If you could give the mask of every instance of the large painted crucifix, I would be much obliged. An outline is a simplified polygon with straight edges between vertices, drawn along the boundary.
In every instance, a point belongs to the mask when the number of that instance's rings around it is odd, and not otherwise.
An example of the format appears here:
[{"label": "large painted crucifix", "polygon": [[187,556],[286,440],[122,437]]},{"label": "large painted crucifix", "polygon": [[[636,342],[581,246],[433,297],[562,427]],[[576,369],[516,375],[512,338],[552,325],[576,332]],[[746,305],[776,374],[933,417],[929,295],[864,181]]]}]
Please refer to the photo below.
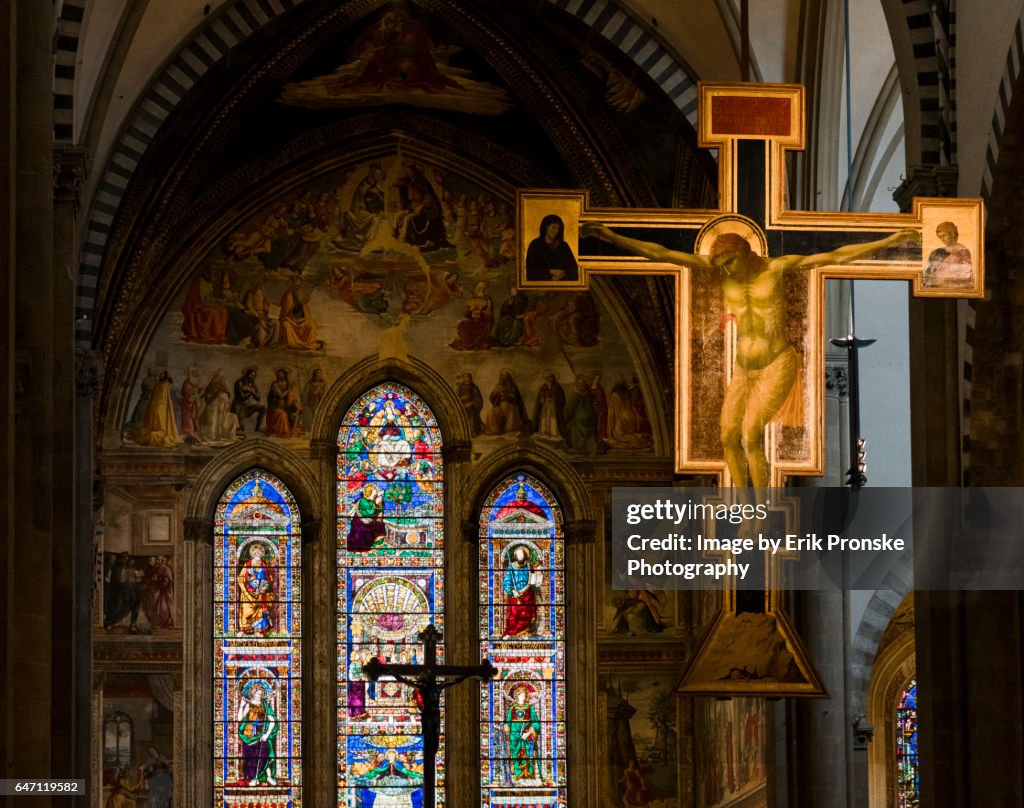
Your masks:
[{"label": "large painted crucifix", "polygon": [[[981,199],[916,198],[909,214],[804,212],[786,209],[785,152],[805,147],[804,89],[798,85],[701,84],[699,92],[699,146],[718,149],[718,208],[693,210],[593,209],[583,191],[526,190],[519,193],[520,289],[584,290],[594,275],[669,275],[676,283],[675,412],[675,469],[678,474],[708,474],[724,489],[783,487],[788,476],[823,474],[824,292],[827,278],[909,279],[916,297],[980,297],[983,292],[983,211]],[[777,564],[766,563],[766,615],[782,611],[775,596]],[[809,669],[801,693],[816,692]],[[736,612],[735,593],[726,599],[726,611]],[[794,633],[793,656],[801,653]]]}]

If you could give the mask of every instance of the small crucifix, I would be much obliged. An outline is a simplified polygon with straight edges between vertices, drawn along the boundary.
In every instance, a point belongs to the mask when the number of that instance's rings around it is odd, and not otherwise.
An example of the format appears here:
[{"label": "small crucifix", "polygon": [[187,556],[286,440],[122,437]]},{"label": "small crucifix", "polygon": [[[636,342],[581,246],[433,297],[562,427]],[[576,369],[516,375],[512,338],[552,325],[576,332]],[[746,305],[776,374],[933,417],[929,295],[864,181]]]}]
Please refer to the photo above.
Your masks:
[{"label": "small crucifix", "polygon": [[[805,96],[802,86],[776,84],[701,84],[699,90],[699,146],[718,150],[718,209],[642,210],[591,208],[586,191],[525,190],[518,193],[519,287],[526,290],[588,290],[592,275],[666,275],[676,286],[675,371],[675,472],[707,475],[742,498],[752,489],[782,488],[788,476],[823,474],[824,326],[824,285],[828,278],[910,279],[915,296],[976,298],[983,296],[983,207],[981,199],[915,199],[911,214],[793,211],[786,207],[785,152],[805,148]],[[766,620],[778,612],[779,633],[786,634],[775,564],[765,564]],[[795,657],[800,654],[796,637],[785,638]]]},{"label": "small crucifix", "polygon": [[443,690],[472,677],[478,677],[486,681],[492,679],[499,671],[488,661],[472,666],[449,665],[437,664],[437,647],[442,635],[434,625],[430,624],[417,635],[424,644],[425,660],[423,664],[402,664],[382,663],[375,658],[364,664],[363,671],[369,680],[375,682],[382,676],[388,676],[415,689],[421,697],[421,715],[423,742],[424,786],[423,808],[435,808],[436,788],[436,756],[439,745],[441,726],[440,697]]}]

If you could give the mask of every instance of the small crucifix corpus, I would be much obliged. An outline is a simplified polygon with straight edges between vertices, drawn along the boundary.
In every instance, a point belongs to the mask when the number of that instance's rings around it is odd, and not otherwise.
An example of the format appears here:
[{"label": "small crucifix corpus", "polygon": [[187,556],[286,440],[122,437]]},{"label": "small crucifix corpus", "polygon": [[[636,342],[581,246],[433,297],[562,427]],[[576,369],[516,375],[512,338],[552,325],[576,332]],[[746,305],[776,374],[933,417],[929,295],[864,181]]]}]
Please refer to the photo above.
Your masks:
[{"label": "small crucifix corpus", "polygon": [[820,475],[823,471],[822,406],[824,391],[824,282],[826,278],[911,279],[915,296],[981,297],[983,293],[983,209],[981,199],[915,199],[911,215],[790,211],[785,206],[785,151],[804,148],[804,94],[801,85],[700,84],[699,146],[718,149],[719,206],[717,210],[590,209],[586,191],[525,190],[519,192],[519,287],[528,290],[586,290],[592,275],[668,275],[676,280],[676,320],[675,471],[680,474],[711,474],[727,487],[782,487],[787,475]]},{"label": "small crucifix corpus", "polygon": [[498,670],[488,661],[474,666],[446,665],[437,663],[437,645],[442,635],[434,625],[430,624],[417,635],[424,644],[424,664],[402,664],[382,663],[376,659],[371,660],[362,667],[368,679],[375,682],[382,676],[390,676],[418,691],[422,699],[421,716],[424,750],[424,795],[423,808],[434,808],[436,788],[436,758],[440,736],[440,697],[443,690],[474,676],[488,681],[498,674]]}]

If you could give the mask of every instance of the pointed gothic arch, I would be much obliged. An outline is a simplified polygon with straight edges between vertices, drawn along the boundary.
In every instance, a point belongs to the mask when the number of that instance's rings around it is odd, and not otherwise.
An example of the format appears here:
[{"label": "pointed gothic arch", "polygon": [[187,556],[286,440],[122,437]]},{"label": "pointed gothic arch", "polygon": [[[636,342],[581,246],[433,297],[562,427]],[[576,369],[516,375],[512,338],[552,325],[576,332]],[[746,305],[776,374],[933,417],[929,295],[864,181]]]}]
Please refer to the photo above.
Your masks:
[{"label": "pointed gothic arch", "polygon": [[234,479],[220,495],[215,515],[212,555],[213,601],[213,798],[216,804],[237,804],[274,799],[301,805],[303,788],[302,701],[303,611],[301,514],[293,496],[276,476],[255,467]]},{"label": "pointed gothic arch", "polygon": [[[422,647],[417,635],[430,623],[445,631],[445,475],[442,433],[432,408],[409,387],[393,381],[382,381],[367,389],[345,409],[337,435],[337,584],[336,588],[337,720],[337,800],[360,803],[386,795],[422,795],[423,769],[434,763],[425,759],[414,690],[388,677],[370,682],[362,671],[367,661],[416,663]],[[444,774],[445,749],[443,742],[438,754],[437,795],[443,798],[446,782]]]},{"label": "pointed gothic arch", "polygon": [[896,712],[900,696],[906,685],[916,674],[915,642],[912,604],[904,603],[894,616],[873,665],[870,686],[868,691],[866,716],[868,723],[874,727],[874,735],[868,750],[868,794],[870,808],[891,808],[898,806],[897,755],[897,727]]},{"label": "pointed gothic arch", "polygon": [[478,549],[481,602],[478,607],[480,653],[499,669],[498,677],[481,685],[480,724],[481,768],[481,799],[486,806],[503,805],[515,797],[563,805],[569,785],[567,776],[566,687],[565,539],[564,520],[560,504],[546,485],[534,476],[519,471],[505,477],[487,493],[478,521]]}]

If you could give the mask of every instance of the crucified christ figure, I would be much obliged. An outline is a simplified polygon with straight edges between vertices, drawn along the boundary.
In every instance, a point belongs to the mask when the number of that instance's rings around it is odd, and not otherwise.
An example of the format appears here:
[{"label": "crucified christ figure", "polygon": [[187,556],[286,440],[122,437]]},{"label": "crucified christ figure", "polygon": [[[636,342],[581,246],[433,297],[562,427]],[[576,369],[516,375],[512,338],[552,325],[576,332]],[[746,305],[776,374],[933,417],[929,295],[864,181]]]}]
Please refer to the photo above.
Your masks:
[{"label": "crucified christ figure", "polygon": [[732,378],[726,390],[720,418],[720,437],[732,487],[767,488],[770,483],[770,469],[764,446],[764,430],[785,402],[797,378],[799,361],[796,350],[785,338],[786,309],[783,282],[783,273],[839,265],[871,257],[887,249],[921,242],[918,230],[904,229],[884,239],[840,247],[824,254],[763,257],[755,253],[746,239],[734,232],[717,235],[707,256],[684,253],[654,243],[625,237],[598,223],[582,223],[580,237],[595,237],[653,261],[674,264],[696,270],[719,270],[724,273],[723,292],[726,306],[736,323],[736,355]]}]

